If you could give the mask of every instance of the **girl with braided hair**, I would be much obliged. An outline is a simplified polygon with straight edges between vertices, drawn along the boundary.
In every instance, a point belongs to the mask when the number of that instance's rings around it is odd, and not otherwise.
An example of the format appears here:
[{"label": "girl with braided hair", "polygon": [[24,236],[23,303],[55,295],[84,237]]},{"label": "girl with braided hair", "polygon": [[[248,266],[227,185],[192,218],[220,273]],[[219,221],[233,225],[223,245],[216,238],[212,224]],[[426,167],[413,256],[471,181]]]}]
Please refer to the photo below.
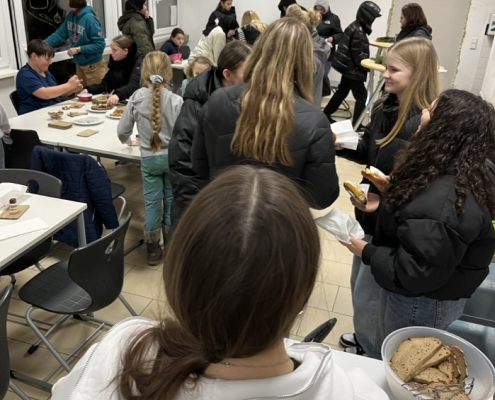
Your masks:
[{"label": "girl with braided hair", "polygon": [[166,54],[160,51],[153,51],[146,56],[142,65],[141,79],[146,86],[138,90],[130,97],[129,102],[119,123],[117,132],[122,143],[133,144],[130,138],[135,123],[139,134],[139,145],[142,157],[141,166],[145,204],[145,211],[144,232],[149,265],[158,265],[162,260],[163,252],[160,246],[160,226],[162,230],[164,245],[170,225],[170,213],[172,198],[172,188],[169,180],[168,149],[174,124],[180,112],[183,101],[181,97],[171,92],[167,87],[173,75],[170,59]]}]

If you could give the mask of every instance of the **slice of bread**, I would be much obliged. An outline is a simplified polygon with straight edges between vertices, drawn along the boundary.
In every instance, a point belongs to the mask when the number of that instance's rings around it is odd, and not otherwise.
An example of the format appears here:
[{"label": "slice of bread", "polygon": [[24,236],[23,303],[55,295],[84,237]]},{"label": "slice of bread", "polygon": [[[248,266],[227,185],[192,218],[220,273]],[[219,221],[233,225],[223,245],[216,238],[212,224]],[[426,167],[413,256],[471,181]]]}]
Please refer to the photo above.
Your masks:
[{"label": "slice of bread", "polygon": [[452,357],[452,353],[451,349],[447,346],[443,345],[430,359],[425,362],[419,371],[420,372],[426,369],[431,367],[436,366],[445,360],[446,360],[450,357]]},{"label": "slice of bread", "polygon": [[420,383],[429,384],[434,383],[449,384],[450,381],[447,375],[435,368],[428,368],[417,375],[413,377],[413,381]]},{"label": "slice of bread", "polygon": [[438,338],[430,337],[421,337],[417,338],[410,338],[402,342],[394,354],[390,362],[391,367],[393,370],[402,381],[407,383],[415,376],[424,363],[430,359],[442,346],[442,342]]},{"label": "slice of bread", "polygon": [[465,357],[463,352],[458,346],[452,345],[454,346],[450,346],[456,360],[459,370],[460,375],[458,379],[459,382],[463,382],[464,380],[468,375],[468,369]]},{"label": "slice of bread", "polygon": [[471,398],[469,396],[462,392],[457,392],[459,393],[454,394],[454,396],[449,398],[449,400],[471,400]]},{"label": "slice of bread", "polygon": [[442,372],[448,376],[449,380],[450,383],[454,383],[455,378],[454,374],[455,374],[454,370],[454,366],[453,362],[449,360],[446,360],[442,362],[437,366],[438,370]]}]

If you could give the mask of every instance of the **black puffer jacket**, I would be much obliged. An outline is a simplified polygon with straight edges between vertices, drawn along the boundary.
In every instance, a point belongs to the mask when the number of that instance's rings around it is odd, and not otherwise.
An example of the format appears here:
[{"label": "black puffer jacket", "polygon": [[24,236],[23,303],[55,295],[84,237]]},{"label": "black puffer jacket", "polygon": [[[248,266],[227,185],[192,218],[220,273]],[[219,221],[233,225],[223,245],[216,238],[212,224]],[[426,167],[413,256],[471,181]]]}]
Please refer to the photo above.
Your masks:
[{"label": "black puffer jacket", "polygon": [[[395,158],[398,152],[406,146],[407,142],[415,133],[419,128],[421,116],[421,109],[414,107],[410,112],[408,119],[393,141],[385,146],[378,145],[376,141],[385,137],[392,129],[398,117],[399,107],[398,99],[396,95],[391,94],[376,102],[373,108],[372,113],[371,121],[365,129],[364,135],[360,140],[356,151],[348,150],[338,151],[338,155],[368,166],[374,166],[387,175],[392,172]],[[366,213],[358,209],[355,209],[356,218],[367,234],[373,235],[375,231],[378,212],[370,213]],[[362,183],[370,184],[370,193],[380,194],[374,185],[366,179],[362,179]]]},{"label": "black puffer jacket", "polygon": [[330,62],[332,60],[338,45],[340,41],[344,34],[341,27],[341,23],[339,17],[331,12],[328,2],[325,0],[315,1],[315,6],[319,5],[325,9],[325,13],[322,15],[322,19],[320,23],[317,27],[317,29],[319,36],[325,39],[333,37],[331,53],[329,58]]},{"label": "black puffer jacket", "polygon": [[[297,1],[295,0],[281,0],[279,4],[278,3],[278,7],[281,13],[280,18],[285,17],[286,13],[286,12],[283,7],[287,7],[293,4],[297,4]],[[302,10],[306,10],[304,7],[300,6]]]},{"label": "black puffer jacket", "polygon": [[131,49],[126,58],[120,61],[116,61],[110,56],[107,72],[100,84],[95,84],[87,86],[86,89],[93,94],[97,94],[105,92],[109,93],[114,90],[120,100],[128,99],[134,92],[140,88],[141,71],[141,67],[144,57],[142,53],[137,49],[137,45],[133,42]]},{"label": "black puffer jacket", "polygon": [[361,66],[361,61],[370,57],[368,36],[372,31],[371,26],[375,19],[380,16],[380,9],[374,2],[366,1],[360,5],[357,13],[356,20],[349,25],[344,32],[339,44],[332,63],[332,67],[347,78],[359,81],[366,81],[368,70]]},{"label": "black puffer jacket", "polygon": [[455,190],[456,175],[445,174],[429,185],[427,189],[408,203],[391,212],[381,209],[375,236],[372,243],[364,248],[363,261],[371,267],[371,271],[377,283],[387,290],[407,296],[423,296],[439,300],[456,300],[470,297],[489,273],[489,266],[495,250],[495,234],[488,209],[477,204],[472,194],[468,192],[464,214],[457,216],[454,207],[457,198]]},{"label": "black puffer jacket", "polygon": [[259,37],[261,33],[256,27],[251,24],[249,24],[239,29],[239,39],[244,41],[248,44],[252,46],[253,46],[255,42]]},{"label": "black puffer jacket", "polygon": [[[294,130],[289,144],[289,148],[294,165],[288,166],[277,163],[272,166],[264,165],[278,171],[296,181],[307,195],[308,200],[313,207],[320,209],[330,206],[337,198],[339,194],[339,188],[335,165],[335,154],[332,133],[325,115],[318,110],[310,103],[295,95],[294,98],[295,116]],[[259,162],[234,155],[230,148],[240,111],[239,103],[245,84],[220,89],[212,95],[210,99],[200,112],[199,125],[193,144],[193,168],[199,174],[207,178],[212,178],[229,166],[244,164],[260,164]]]},{"label": "black puffer jacket", "polygon": [[222,87],[221,82],[218,78],[216,73],[217,71],[216,67],[210,67],[191,81],[188,85],[183,97],[184,102],[181,109],[179,116],[175,123],[171,140],[169,144],[169,157],[170,177],[173,193],[173,199],[171,212],[172,224],[175,225],[193,198],[205,184],[207,180],[199,176],[193,171],[191,158],[193,137],[198,124],[198,114],[200,110],[214,91]]},{"label": "black puffer jacket", "polygon": [[411,29],[406,30],[402,29],[397,36],[396,41],[396,42],[402,40],[406,38],[415,37],[423,37],[431,40],[432,38],[431,32],[431,28],[427,27],[421,27],[418,27]]},{"label": "black puffer jacket", "polygon": [[216,9],[210,16],[205,29],[203,32],[203,36],[208,36],[211,31],[217,26],[220,26],[225,33],[227,34],[229,30],[235,30],[239,28],[239,23],[238,25],[235,9],[235,7],[230,7],[232,8],[228,11],[222,8]]}]

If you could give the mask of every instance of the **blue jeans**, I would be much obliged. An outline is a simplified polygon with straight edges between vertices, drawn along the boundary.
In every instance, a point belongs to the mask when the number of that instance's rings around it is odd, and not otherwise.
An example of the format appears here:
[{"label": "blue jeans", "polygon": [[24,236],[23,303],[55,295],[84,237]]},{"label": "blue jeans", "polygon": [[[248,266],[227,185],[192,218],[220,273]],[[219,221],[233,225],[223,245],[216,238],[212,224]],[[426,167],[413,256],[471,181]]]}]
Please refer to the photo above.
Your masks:
[{"label": "blue jeans", "polygon": [[[160,229],[162,223],[169,227],[171,223],[170,218],[171,205],[173,196],[172,189],[169,179],[169,172],[168,155],[159,155],[141,158],[141,169],[143,181],[143,187],[145,203],[145,212],[144,228],[145,232],[152,232]],[[163,206],[163,215],[162,212],[162,204]]]},{"label": "blue jeans", "polygon": [[325,75],[328,75],[331,69],[332,63],[332,62],[327,60],[325,64],[325,68],[324,66],[325,71]]}]

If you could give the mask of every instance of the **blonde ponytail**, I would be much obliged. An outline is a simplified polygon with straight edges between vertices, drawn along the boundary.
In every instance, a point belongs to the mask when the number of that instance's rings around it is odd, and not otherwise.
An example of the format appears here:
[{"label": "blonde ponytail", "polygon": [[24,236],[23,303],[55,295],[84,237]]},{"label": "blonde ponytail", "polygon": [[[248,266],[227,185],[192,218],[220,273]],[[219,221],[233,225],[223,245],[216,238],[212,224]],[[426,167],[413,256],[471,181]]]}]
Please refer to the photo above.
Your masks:
[{"label": "blonde ponytail", "polygon": [[291,4],[287,9],[286,13],[286,17],[292,17],[297,19],[305,25],[311,33],[315,30],[321,19],[321,14],[313,10],[305,11],[301,9],[299,5],[295,4]]},{"label": "blonde ponytail", "polygon": [[162,143],[159,135],[161,131],[162,127],[161,100],[161,93],[162,89],[168,86],[173,74],[170,59],[166,54],[160,51],[154,51],[147,54],[142,65],[142,72],[141,74],[142,80],[151,91],[152,89],[152,99],[151,120],[153,135],[151,138],[150,143],[153,154],[161,149]]}]

